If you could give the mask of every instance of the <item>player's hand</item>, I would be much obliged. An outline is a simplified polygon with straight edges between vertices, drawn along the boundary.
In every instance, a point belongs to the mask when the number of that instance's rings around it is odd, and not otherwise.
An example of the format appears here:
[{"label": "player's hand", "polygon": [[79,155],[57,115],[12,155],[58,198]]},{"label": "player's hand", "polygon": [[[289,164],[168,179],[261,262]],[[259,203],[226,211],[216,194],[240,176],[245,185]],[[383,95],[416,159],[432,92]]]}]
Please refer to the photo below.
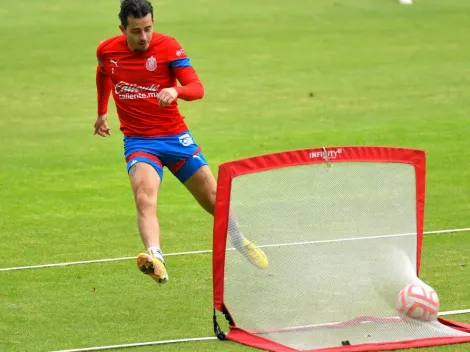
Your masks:
[{"label": "player's hand", "polygon": [[95,130],[94,132],[95,136],[97,134],[103,137],[110,136],[111,134],[110,128],[108,127],[107,122],[107,116],[106,114],[104,115],[99,115],[96,120],[94,126]]},{"label": "player's hand", "polygon": [[161,90],[161,91],[157,93],[156,97],[158,101],[160,107],[168,106],[169,105],[176,99],[177,99],[178,94],[175,88],[165,88]]}]

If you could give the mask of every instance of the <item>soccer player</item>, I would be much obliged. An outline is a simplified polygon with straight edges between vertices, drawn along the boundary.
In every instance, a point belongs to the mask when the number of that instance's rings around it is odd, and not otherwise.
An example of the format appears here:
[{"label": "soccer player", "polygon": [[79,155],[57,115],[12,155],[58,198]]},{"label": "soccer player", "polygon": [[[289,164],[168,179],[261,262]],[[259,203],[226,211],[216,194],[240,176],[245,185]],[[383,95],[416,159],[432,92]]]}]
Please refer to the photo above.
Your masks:
[{"label": "soccer player", "polygon": [[[157,194],[162,180],[164,167],[170,170],[208,213],[213,214],[215,205],[216,181],[199,147],[196,143],[179,111],[177,100],[191,101],[203,98],[204,88],[198,76],[184,50],[174,38],[154,31],[153,7],[148,0],[122,0],[119,14],[121,34],[101,42],[97,49],[98,64],[96,74],[98,109],[98,116],[94,125],[95,134],[103,137],[110,136],[111,132],[107,122],[107,106],[112,91],[120,123],[120,129],[124,136],[124,154],[127,165],[127,169],[136,204],[138,229],[146,251],[137,257],[137,265],[143,273],[147,274],[159,283],[167,283],[168,276],[160,244],[160,229],[156,213],[157,207]],[[265,268],[269,265],[265,253],[245,238],[239,230],[235,219],[231,216],[229,220],[229,234],[232,244],[257,268]]]}]

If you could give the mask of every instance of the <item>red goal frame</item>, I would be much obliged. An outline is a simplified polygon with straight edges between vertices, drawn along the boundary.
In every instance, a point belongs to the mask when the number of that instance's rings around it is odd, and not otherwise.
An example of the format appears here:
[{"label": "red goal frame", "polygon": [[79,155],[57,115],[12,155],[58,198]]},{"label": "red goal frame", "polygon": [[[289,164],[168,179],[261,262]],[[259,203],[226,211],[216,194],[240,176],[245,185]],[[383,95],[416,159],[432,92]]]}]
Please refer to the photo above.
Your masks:
[{"label": "red goal frame", "polygon": [[[345,162],[368,162],[401,163],[413,165],[415,171],[416,189],[417,263],[416,272],[418,277],[421,263],[424,217],[426,166],[426,156],[423,150],[389,147],[363,146],[345,146],[296,150],[263,155],[222,163],[219,168],[213,231],[213,297],[214,317],[214,331],[219,339],[227,339],[243,344],[275,352],[292,352],[297,350],[259,336],[256,331],[247,331],[237,326],[224,302],[224,278],[229,209],[232,180],[239,176],[263,171],[292,166],[325,163],[331,164]],[[379,351],[432,346],[470,342],[470,335],[466,337],[441,337],[384,343],[374,343],[308,350],[325,352],[342,351],[354,352],[365,351]],[[457,330],[470,333],[470,325],[440,318],[439,322]],[[222,311],[229,323],[229,332],[225,333],[221,331],[217,322],[216,311]],[[358,317],[357,319],[366,318],[371,317]]]}]

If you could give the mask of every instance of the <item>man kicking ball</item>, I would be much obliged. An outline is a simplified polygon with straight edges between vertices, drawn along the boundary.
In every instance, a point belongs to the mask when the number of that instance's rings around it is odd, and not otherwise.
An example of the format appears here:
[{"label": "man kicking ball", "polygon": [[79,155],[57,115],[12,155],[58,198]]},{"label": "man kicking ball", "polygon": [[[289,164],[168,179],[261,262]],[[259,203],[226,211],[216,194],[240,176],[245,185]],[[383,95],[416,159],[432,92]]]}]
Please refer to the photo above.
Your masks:
[{"label": "man kicking ball", "polygon": [[[98,116],[94,125],[95,134],[105,137],[112,135],[107,123],[107,107],[111,92],[115,103],[120,123],[120,129],[124,136],[124,154],[127,165],[127,169],[136,205],[138,229],[147,252],[138,255],[137,264],[141,271],[150,276],[159,283],[167,283],[168,275],[160,243],[160,229],[157,217],[157,196],[163,175],[163,167],[167,167],[191,193],[202,207],[210,214],[214,213],[215,199],[217,183],[200,148],[196,143],[178,109],[177,99],[188,101],[202,99],[205,89],[184,50],[174,38],[154,31],[153,7],[148,0],[122,0],[119,14],[121,35],[102,41],[97,49],[98,65],[96,75],[96,81],[98,101]],[[239,230],[234,217],[229,218],[229,234],[232,244],[256,267],[265,269],[268,265],[268,260],[264,252],[251,243]]]}]

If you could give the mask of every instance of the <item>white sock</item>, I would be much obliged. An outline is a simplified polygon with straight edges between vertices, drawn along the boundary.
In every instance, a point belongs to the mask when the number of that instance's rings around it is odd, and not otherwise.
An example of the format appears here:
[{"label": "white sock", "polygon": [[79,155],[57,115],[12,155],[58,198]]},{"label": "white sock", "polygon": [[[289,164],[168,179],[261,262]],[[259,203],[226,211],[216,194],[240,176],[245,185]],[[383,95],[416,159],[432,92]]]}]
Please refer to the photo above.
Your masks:
[{"label": "white sock", "polygon": [[165,263],[162,252],[160,248],[155,246],[154,246],[147,248],[147,253],[150,254],[159,259],[164,263]]},{"label": "white sock", "polygon": [[230,240],[232,244],[236,249],[240,249],[243,245],[243,242],[245,238],[243,234],[240,232],[238,224],[235,217],[233,215],[229,214],[228,229],[228,233],[230,237]]}]

